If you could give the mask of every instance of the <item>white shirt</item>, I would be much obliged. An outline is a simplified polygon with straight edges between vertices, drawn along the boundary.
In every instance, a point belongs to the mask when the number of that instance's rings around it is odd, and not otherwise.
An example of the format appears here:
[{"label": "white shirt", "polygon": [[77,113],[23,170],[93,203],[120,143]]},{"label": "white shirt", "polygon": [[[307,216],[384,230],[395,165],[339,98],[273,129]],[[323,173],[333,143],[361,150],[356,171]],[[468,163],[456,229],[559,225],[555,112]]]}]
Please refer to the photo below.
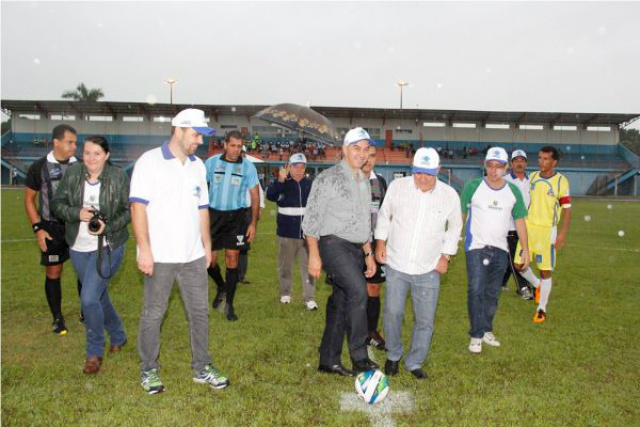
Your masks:
[{"label": "white shirt", "polygon": [[[524,178],[520,179],[512,172],[503,177],[505,180],[514,184],[518,187],[522,194],[524,201],[526,207],[528,208],[530,204],[529,181],[529,176],[525,172]],[[515,222],[512,218],[511,225],[509,231],[516,231]]]},{"label": "white shirt", "polygon": [[387,264],[393,269],[412,275],[425,274],[434,270],[442,254],[456,255],[462,227],[460,198],[454,189],[439,180],[431,191],[424,192],[415,185],[413,176],[394,179],[387,189],[384,201],[379,211],[375,233],[376,240],[387,240]]},{"label": "white shirt", "polygon": [[145,152],[136,163],[131,181],[130,202],[137,202],[147,205],[148,230],[152,254],[156,263],[186,263],[205,256],[200,227],[200,209],[208,209],[209,205],[205,166],[201,159],[190,155],[184,164],[172,155],[166,143],[161,147]]},{"label": "white shirt", "polygon": [[[90,252],[98,250],[98,236],[89,234],[88,229],[89,222],[81,221],[79,225],[79,229],[77,237],[71,249],[78,252]],[[83,199],[83,208],[85,208],[99,211],[100,207],[99,199],[101,187],[101,181],[92,184],[85,180]],[[103,246],[107,244],[106,239],[103,239]]]},{"label": "white shirt", "polygon": [[[261,209],[265,209],[265,204],[264,193],[263,189],[261,186],[260,182],[258,182],[259,198],[259,205]],[[251,189],[248,189],[246,193],[246,198],[248,206],[252,206],[251,201]]]}]

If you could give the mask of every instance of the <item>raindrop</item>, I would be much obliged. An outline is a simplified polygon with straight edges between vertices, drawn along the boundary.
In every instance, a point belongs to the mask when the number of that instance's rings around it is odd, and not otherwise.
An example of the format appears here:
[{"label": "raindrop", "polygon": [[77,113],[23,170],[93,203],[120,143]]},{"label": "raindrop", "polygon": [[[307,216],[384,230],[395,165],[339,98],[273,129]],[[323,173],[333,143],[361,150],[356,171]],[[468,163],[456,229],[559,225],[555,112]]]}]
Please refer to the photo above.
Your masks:
[{"label": "raindrop", "polygon": [[157,102],[157,98],[155,95],[151,94],[148,94],[145,99],[148,104],[152,105],[156,103]]},{"label": "raindrop", "polygon": [[568,146],[567,149],[569,151],[571,151],[571,146]]},{"label": "raindrop", "polygon": [[567,47],[565,51],[566,51],[567,54],[573,54],[574,52],[574,48],[572,46],[568,46],[570,47]]},{"label": "raindrop", "polygon": [[353,47],[356,49],[361,49],[362,47],[362,43],[360,41],[356,41],[353,43]]},{"label": "raindrop", "polygon": [[492,68],[487,68],[486,71],[486,73],[492,73]]},{"label": "raindrop", "polygon": [[611,210],[613,207],[611,204],[608,204],[607,207],[607,209]]},{"label": "raindrop", "polygon": [[443,88],[443,84],[441,83],[437,83],[436,87],[439,89],[442,89]]},{"label": "raindrop", "polygon": [[581,160],[585,160],[585,156],[583,156],[585,155],[581,156]]},{"label": "raindrop", "polygon": [[619,237],[623,237],[625,236],[625,232],[623,230],[619,230],[621,231],[618,231],[618,235]]},{"label": "raindrop", "polygon": [[586,222],[590,222],[591,221],[591,217],[590,215],[586,215],[585,214],[584,219]]},{"label": "raindrop", "polygon": [[606,27],[602,26],[598,28],[597,33],[600,35],[604,35],[608,32],[607,31]]},{"label": "raindrop", "polygon": [[487,260],[486,257],[483,261],[483,265],[487,266],[487,264],[488,266],[490,262],[488,258]]},{"label": "raindrop", "polygon": [[236,107],[231,107],[231,111],[234,112],[236,112]]},{"label": "raindrop", "polygon": [[36,65],[40,65],[41,62],[39,58],[38,59],[37,57],[33,59],[34,64]]}]

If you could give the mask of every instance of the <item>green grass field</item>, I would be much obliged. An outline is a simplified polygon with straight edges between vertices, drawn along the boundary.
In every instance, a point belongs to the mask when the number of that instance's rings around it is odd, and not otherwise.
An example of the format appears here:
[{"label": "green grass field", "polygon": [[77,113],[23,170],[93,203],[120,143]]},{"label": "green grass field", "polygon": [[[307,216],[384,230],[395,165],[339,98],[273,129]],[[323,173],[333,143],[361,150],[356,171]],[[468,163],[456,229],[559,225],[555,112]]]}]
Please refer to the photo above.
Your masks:
[{"label": "green grass field", "polygon": [[[316,297],[321,310],[309,313],[301,306],[299,281],[294,292],[294,304],[283,306],[278,301],[274,205],[268,204],[258,228],[259,234],[250,256],[249,285],[241,285],[236,296],[240,321],[231,324],[217,310],[210,315],[211,352],[216,366],[232,380],[232,386],[220,392],[191,382],[190,355],[186,316],[176,287],[163,328],[161,355],[161,376],[168,390],[160,395],[148,396],[139,385],[139,363],[135,344],[142,297],[142,278],[136,268],[134,239],[128,240],[126,261],[110,286],[110,294],[125,323],[130,343],[118,357],[107,357],[98,376],[82,375],[85,348],[84,327],[76,321],[79,307],[72,264],[65,265],[63,306],[70,332],[63,338],[49,332],[50,317],[43,290],[43,274],[34,237],[22,209],[22,191],[2,190],[2,425],[7,427],[46,426],[370,426],[367,413],[340,411],[341,394],[354,392],[353,379],[317,374],[318,347],[324,324],[324,307],[331,289],[319,283]],[[391,379],[391,393],[408,392],[414,397],[414,412],[393,415],[396,426],[640,426],[640,330],[637,325],[640,309],[640,203],[611,202],[577,199],[574,203],[574,219],[566,247],[560,254],[545,325],[532,324],[534,305],[517,297],[513,289],[502,293],[494,330],[503,347],[485,348],[479,356],[467,352],[466,278],[462,251],[453,262],[451,272],[443,278],[432,349],[425,367],[431,379],[420,382],[404,371]],[[384,353],[374,352],[377,361],[384,363]],[[409,341],[410,328],[405,326],[405,343]],[[345,345],[344,362],[349,362]]]}]

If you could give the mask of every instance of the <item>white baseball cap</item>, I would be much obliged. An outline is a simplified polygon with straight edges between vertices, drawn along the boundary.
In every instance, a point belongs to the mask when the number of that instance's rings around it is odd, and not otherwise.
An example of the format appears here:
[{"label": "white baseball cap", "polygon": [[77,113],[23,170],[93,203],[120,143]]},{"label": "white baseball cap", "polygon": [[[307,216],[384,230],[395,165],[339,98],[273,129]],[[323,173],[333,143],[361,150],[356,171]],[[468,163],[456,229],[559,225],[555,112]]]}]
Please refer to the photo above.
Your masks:
[{"label": "white baseball cap", "polygon": [[525,151],[520,149],[518,149],[513,151],[511,156],[511,160],[513,160],[518,157],[523,157],[526,161],[527,159],[527,155]]},{"label": "white baseball cap", "polygon": [[203,111],[198,109],[185,109],[180,112],[173,118],[171,123],[173,127],[188,128],[192,128],[202,135],[209,136],[213,135],[216,133],[215,129],[208,127],[207,123],[205,120],[205,115]]},{"label": "white baseball cap", "polygon": [[437,175],[439,169],[440,163],[440,159],[436,149],[423,147],[417,150],[414,156],[412,167],[412,173],[425,173],[431,175]]},{"label": "white baseball cap", "polygon": [[303,153],[295,153],[290,157],[289,162],[291,164],[299,163],[303,163],[306,164],[307,162],[307,160]]},{"label": "white baseball cap", "polygon": [[505,149],[501,147],[491,147],[488,151],[485,159],[485,163],[489,161],[495,160],[502,164],[508,164],[508,155]]},{"label": "white baseball cap", "polygon": [[347,146],[353,144],[355,144],[362,140],[368,140],[369,144],[374,146],[376,145],[376,141],[370,138],[369,134],[361,126],[356,128],[352,129],[347,132],[344,138],[343,145]]}]

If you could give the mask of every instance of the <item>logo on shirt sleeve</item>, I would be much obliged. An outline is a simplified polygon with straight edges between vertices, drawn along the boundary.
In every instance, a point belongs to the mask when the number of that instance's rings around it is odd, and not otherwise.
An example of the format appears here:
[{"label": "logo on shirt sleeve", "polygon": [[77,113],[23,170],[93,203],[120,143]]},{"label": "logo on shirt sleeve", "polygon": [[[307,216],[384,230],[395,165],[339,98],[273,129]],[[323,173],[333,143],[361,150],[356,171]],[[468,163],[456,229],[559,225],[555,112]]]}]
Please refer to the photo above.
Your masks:
[{"label": "logo on shirt sleeve", "polygon": [[200,198],[202,190],[202,188],[198,185],[196,185],[193,190],[193,194],[196,198]]}]

